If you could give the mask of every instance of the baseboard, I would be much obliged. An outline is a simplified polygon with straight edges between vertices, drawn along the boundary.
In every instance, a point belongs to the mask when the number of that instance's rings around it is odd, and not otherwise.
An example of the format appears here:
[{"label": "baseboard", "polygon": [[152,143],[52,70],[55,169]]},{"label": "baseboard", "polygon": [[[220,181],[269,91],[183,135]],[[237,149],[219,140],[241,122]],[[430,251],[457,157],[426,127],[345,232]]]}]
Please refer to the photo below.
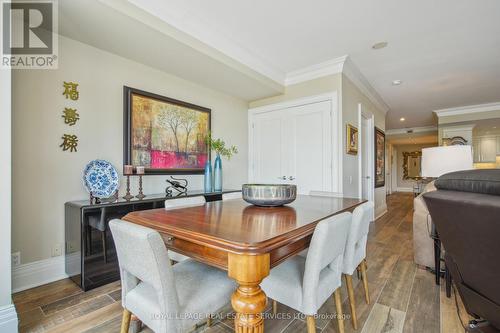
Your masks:
[{"label": "baseboard", "polygon": [[59,280],[69,277],[68,276],[65,271],[65,256],[60,256],[20,265],[12,268],[12,277],[13,293],[21,291]]},{"label": "baseboard", "polygon": [[384,204],[378,207],[376,207],[375,214],[375,220],[376,220],[387,213],[388,211],[387,206],[388,205],[384,203]]},{"label": "baseboard", "polygon": [[398,192],[413,192],[413,188],[407,188],[399,187],[395,190]]},{"label": "baseboard", "polygon": [[15,307],[13,304],[11,304],[4,307],[0,308],[0,332],[4,333],[17,333],[18,331],[18,319]]}]

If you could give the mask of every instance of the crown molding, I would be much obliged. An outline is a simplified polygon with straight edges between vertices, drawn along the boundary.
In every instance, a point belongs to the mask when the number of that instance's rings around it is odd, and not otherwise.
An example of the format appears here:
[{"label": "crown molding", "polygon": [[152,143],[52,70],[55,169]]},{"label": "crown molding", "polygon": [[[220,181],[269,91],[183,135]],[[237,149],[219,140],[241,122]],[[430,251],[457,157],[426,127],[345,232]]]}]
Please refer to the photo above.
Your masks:
[{"label": "crown molding", "polygon": [[356,87],[358,87],[373,104],[385,114],[388,112],[389,108],[380,96],[375,90],[349,57],[348,55],[336,58],[287,73],[285,81],[285,86],[287,86],[334,74],[342,73],[351,80]]},{"label": "crown molding", "polygon": [[340,57],[323,62],[319,63],[309,66],[293,71],[287,73],[284,82],[285,86],[287,86],[303,82],[322,77],[339,73],[342,73],[344,65],[348,57],[347,55]]},{"label": "crown molding", "polygon": [[347,76],[365,95],[373,104],[385,114],[389,111],[389,107],[382,98],[376,91],[365,77],[348,56],[343,66],[343,74]]},{"label": "crown molding", "polygon": [[464,106],[452,108],[441,109],[432,111],[439,117],[443,117],[461,115],[471,114],[485,112],[500,111],[500,102],[496,102],[494,103],[490,103],[475,105]]},{"label": "crown molding", "polygon": [[399,129],[392,129],[386,130],[386,136],[392,135],[409,134],[408,131],[413,131],[410,133],[416,133],[433,132],[437,132],[439,127],[435,126],[426,126],[424,127],[403,128]]}]

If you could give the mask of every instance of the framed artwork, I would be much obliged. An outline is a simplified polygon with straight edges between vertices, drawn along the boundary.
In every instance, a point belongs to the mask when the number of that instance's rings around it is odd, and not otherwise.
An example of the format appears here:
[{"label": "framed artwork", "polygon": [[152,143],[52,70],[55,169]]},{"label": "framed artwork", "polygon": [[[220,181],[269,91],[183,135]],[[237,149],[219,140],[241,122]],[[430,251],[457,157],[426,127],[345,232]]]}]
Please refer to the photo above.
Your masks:
[{"label": "framed artwork", "polygon": [[346,131],[346,136],[347,134],[346,141],[346,151],[348,154],[357,155],[358,151],[358,129],[355,127],[349,124],[347,124]]},{"label": "framed artwork", "polygon": [[210,158],[210,153],[204,140],[211,129],[211,110],[200,106],[124,86],[124,165],[145,166],[145,174],[203,174],[206,161]]},{"label": "framed artwork", "polygon": [[382,187],[385,185],[385,133],[381,130],[375,126],[375,188]]}]

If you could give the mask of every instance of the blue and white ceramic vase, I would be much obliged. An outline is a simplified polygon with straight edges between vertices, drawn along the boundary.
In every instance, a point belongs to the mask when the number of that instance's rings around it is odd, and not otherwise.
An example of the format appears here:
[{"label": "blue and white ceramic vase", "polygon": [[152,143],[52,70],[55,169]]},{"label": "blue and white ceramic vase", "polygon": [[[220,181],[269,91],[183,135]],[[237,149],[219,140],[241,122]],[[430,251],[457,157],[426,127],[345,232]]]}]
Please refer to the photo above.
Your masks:
[{"label": "blue and white ceramic vase", "polygon": [[205,193],[208,193],[213,192],[212,181],[212,168],[211,161],[207,159],[206,164],[205,162],[204,181],[204,189]]},{"label": "blue and white ceramic vase", "polygon": [[222,163],[221,158],[219,154],[217,154],[214,164],[214,191],[217,192],[221,192],[222,190]]}]

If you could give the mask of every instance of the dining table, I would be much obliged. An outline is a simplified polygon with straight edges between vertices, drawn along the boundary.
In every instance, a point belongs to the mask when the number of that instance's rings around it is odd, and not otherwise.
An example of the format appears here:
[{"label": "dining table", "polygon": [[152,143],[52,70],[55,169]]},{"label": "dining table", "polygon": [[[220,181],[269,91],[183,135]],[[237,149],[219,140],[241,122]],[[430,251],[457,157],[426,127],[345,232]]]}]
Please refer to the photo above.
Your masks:
[{"label": "dining table", "polygon": [[262,314],[267,306],[267,298],[260,285],[263,279],[269,275],[271,269],[287,259],[308,248],[316,225],[322,220],[343,212],[352,211],[366,200],[356,198],[298,195],[296,200],[290,204],[277,207],[261,207],[250,204],[241,199],[208,202],[203,205],[167,210],[163,208],[132,212],[126,215],[123,219],[158,231],[162,237],[168,249],[185,255],[204,263],[227,271],[229,277],[235,280],[238,286],[231,297],[231,303],[235,313],[235,331],[239,333],[264,333],[264,322]]}]

